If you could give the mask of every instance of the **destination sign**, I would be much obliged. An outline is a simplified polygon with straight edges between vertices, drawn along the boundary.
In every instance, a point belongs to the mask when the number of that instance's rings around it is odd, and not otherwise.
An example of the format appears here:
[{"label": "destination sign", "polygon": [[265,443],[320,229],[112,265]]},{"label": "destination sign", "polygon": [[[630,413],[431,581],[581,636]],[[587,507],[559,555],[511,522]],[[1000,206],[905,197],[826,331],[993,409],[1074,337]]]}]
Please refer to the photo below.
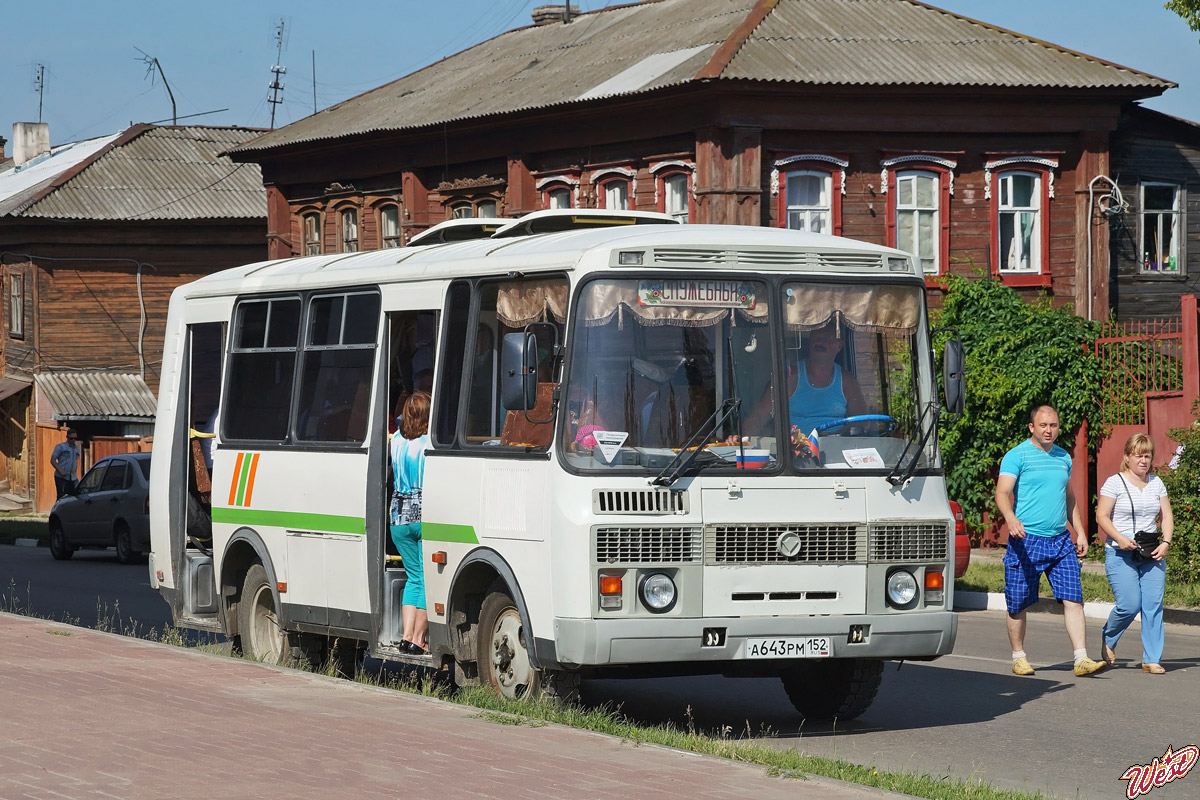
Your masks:
[{"label": "destination sign", "polygon": [[645,306],[675,306],[754,309],[756,300],[751,284],[736,281],[716,280],[648,280],[639,282],[639,304]]}]

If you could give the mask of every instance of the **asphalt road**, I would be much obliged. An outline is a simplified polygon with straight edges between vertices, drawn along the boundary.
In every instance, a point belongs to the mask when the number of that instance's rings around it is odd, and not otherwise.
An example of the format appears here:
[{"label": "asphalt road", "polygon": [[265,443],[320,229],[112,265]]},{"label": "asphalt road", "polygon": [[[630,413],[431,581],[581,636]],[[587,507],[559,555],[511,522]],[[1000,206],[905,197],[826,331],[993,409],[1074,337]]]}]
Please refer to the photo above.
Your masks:
[{"label": "asphalt road", "polygon": [[[1003,613],[981,611],[962,613],[955,653],[934,663],[888,664],[876,703],[859,719],[829,727],[802,723],[777,680],[711,677],[589,681],[583,685],[584,702],[616,708],[645,723],[665,723],[738,738],[752,737],[770,745],[884,768],[983,780],[997,786],[1045,793],[1056,798],[1120,798],[1126,793],[1120,776],[1133,764],[1148,764],[1167,749],[1200,743],[1200,627],[1168,625],[1164,677],[1141,673],[1138,628],[1135,623],[1118,649],[1119,667],[1089,678],[1074,678],[1070,668],[1070,649],[1061,617],[1031,613],[1026,649],[1038,673],[1029,679],[1012,676]],[[111,551],[79,551],[69,562],[54,562],[46,549],[0,546],[0,609],[93,625],[100,619],[117,631],[159,629],[170,620],[167,606],[149,586],[145,564],[121,566]],[[1200,797],[1200,768],[1188,776],[1153,791],[1152,800]],[[1101,621],[1088,619],[1089,649],[1096,656]]]}]

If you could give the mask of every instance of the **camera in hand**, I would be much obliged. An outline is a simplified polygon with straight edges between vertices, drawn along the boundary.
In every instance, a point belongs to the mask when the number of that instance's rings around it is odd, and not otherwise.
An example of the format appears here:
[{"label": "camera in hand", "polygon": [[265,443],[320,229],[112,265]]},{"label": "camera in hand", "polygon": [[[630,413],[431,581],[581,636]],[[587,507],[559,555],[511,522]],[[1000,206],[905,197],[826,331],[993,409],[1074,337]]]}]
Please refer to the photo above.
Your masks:
[{"label": "camera in hand", "polygon": [[1133,537],[1137,547],[1133,552],[1133,557],[1135,561],[1149,561],[1153,560],[1153,552],[1159,544],[1159,535],[1157,531],[1137,531]]}]

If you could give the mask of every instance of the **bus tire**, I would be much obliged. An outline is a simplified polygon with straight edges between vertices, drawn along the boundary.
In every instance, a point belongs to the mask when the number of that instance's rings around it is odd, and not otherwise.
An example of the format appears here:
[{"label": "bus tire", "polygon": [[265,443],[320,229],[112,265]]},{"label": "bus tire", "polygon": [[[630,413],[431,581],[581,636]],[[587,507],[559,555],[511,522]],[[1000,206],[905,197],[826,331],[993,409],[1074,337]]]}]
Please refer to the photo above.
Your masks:
[{"label": "bus tire", "polygon": [[261,564],[255,563],[246,572],[238,605],[239,631],[242,653],[246,657],[266,663],[284,666],[293,666],[292,650],[288,634],[280,627],[279,614],[266,572]]},{"label": "bus tire", "polygon": [[876,659],[829,659],[798,664],[785,670],[781,675],[783,686],[794,707],[807,719],[818,721],[851,720],[863,714],[874,700],[881,682],[884,661]]}]

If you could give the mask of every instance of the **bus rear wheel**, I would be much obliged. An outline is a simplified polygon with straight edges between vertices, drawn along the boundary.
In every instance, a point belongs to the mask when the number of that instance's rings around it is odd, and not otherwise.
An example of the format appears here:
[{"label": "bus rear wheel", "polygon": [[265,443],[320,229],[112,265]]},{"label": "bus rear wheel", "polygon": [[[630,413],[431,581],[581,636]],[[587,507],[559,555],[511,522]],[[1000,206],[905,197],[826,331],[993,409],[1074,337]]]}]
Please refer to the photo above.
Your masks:
[{"label": "bus rear wheel", "polygon": [[479,675],[483,683],[505,698],[517,700],[543,699],[566,704],[574,703],[578,700],[579,680],[576,673],[558,670],[542,670],[534,666],[529,655],[527,633],[524,628],[518,608],[506,589],[494,587],[487,595],[481,607],[478,630]]},{"label": "bus rear wheel", "polygon": [[876,659],[831,659],[801,663],[780,674],[783,686],[794,707],[807,719],[818,721],[851,720],[863,714],[874,700],[882,679],[883,661]]},{"label": "bus rear wheel", "polygon": [[243,655],[267,663],[285,666],[292,666],[291,646],[286,632],[280,627],[278,610],[275,605],[274,595],[265,570],[261,564],[254,564],[247,570],[238,607],[239,633]]}]

